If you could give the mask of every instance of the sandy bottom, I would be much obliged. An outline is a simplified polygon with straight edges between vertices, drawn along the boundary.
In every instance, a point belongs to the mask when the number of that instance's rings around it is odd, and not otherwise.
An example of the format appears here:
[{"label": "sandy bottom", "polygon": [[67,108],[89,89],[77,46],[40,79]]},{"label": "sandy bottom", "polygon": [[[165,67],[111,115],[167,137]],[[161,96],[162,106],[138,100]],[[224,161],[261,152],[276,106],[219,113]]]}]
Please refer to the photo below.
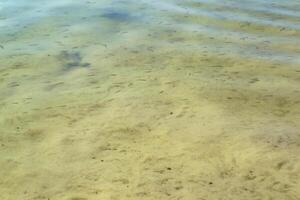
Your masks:
[{"label": "sandy bottom", "polygon": [[[300,63],[296,54],[300,52],[296,38],[300,35],[299,29],[277,27],[259,29],[260,25],[245,25],[234,21],[224,21],[206,16],[193,16],[196,12],[190,12],[185,17],[174,5],[186,9],[205,9],[212,12],[217,5],[206,3],[194,5],[188,0],[185,6],[172,0],[131,3],[120,1],[83,1],[77,4],[64,0],[45,4],[30,5],[21,1],[27,6],[4,5],[3,10],[35,13],[29,21],[20,22],[22,17],[0,16],[2,31],[0,51],[0,200],[140,200],[300,200]],[[208,27],[208,23],[223,30],[232,31],[231,34],[223,34]],[[298,25],[291,17],[285,21]],[[171,9],[164,4],[172,2]],[[155,11],[150,8],[154,5],[159,9]],[[253,36],[245,39],[245,33]],[[204,30],[197,26],[203,24]]]}]

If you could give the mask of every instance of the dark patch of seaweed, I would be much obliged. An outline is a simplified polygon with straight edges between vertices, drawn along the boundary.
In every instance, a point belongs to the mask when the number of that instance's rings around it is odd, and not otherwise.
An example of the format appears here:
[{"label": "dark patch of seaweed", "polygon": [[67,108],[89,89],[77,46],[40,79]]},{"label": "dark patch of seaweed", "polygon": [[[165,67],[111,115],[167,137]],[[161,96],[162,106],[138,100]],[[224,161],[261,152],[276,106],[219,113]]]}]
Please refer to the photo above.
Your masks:
[{"label": "dark patch of seaweed", "polygon": [[64,51],[60,51],[62,52],[58,55],[58,59],[63,63],[63,70],[66,71],[72,70],[78,68],[85,68],[90,66],[90,63],[82,63],[82,57],[80,52],[66,51],[65,49]]}]

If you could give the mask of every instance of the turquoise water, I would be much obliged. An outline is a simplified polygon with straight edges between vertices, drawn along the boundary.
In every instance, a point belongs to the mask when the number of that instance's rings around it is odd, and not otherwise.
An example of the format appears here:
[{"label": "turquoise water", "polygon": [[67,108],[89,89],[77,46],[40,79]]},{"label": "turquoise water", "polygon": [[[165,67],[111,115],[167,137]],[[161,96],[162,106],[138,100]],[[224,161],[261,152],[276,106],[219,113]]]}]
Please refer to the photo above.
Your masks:
[{"label": "turquoise water", "polygon": [[139,1],[121,0],[92,0],[82,1],[62,0],[58,1],[0,0],[0,200],[69,200],[128,199],[245,200],[265,199],[272,200],[298,200],[300,196],[300,54],[300,1],[242,0],[186,0],[143,0]]}]

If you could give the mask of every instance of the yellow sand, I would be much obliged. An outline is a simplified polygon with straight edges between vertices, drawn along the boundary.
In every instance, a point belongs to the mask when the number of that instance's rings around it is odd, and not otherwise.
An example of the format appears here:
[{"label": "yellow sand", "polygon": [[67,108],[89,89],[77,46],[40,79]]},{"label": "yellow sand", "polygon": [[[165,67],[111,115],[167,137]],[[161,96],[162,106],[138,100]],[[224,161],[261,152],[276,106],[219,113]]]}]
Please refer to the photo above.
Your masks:
[{"label": "yellow sand", "polygon": [[[299,50],[299,30],[291,28],[282,31],[274,26],[261,30],[259,25],[245,27],[236,21],[223,21],[213,17],[181,12],[162,5],[171,4],[183,9],[205,9],[212,12],[218,6],[212,3],[192,4],[190,0],[185,4],[173,0],[157,1],[125,2],[119,1],[81,1],[75,4],[70,1],[49,2],[41,8],[43,16],[37,15],[25,28],[15,25],[2,34],[0,53],[0,200],[7,200],[207,200],[300,200],[300,63],[297,54]],[[294,18],[281,19],[296,24]],[[0,22],[5,23],[8,19],[0,16]],[[211,29],[209,25],[218,27],[220,31]],[[251,34],[252,38],[242,38],[246,34]],[[29,13],[35,13],[34,8],[29,8]],[[48,6],[51,12],[44,12]],[[240,39],[234,34],[241,34]]]}]

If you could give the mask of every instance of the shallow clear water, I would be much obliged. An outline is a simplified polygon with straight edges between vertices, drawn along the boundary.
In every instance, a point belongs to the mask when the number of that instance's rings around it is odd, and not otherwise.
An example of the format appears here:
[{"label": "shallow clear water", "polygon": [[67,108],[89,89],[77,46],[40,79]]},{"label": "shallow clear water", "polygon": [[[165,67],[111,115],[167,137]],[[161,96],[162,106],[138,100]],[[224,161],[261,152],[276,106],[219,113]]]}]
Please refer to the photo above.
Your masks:
[{"label": "shallow clear water", "polygon": [[300,200],[300,1],[260,0],[189,0],[185,1],[175,0],[98,0],[77,1],[65,0],[42,1],[18,0],[0,0],[0,200],[62,200],[135,199],[238,200],[245,199]]}]

